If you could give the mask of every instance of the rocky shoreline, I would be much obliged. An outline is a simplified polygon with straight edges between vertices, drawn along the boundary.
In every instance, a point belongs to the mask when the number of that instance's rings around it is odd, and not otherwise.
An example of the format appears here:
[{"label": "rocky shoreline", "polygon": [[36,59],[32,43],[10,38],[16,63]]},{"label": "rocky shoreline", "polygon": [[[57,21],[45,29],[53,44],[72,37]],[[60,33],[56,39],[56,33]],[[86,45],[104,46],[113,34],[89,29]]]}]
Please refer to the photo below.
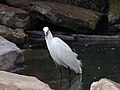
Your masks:
[{"label": "rocky shoreline", "polygon": [[[119,8],[120,3],[119,0],[86,0],[74,0],[76,1],[70,0],[15,0],[13,3],[13,0],[0,0],[0,70],[6,70],[4,71],[0,71],[0,89],[13,90],[51,90],[49,86],[40,81],[34,77],[31,77],[19,75],[11,73],[8,73],[11,71],[17,68],[20,64],[24,63],[24,58],[22,52],[15,44],[19,45],[23,45],[31,40],[35,41],[36,40],[44,40],[44,35],[42,31],[43,26],[47,26],[55,33],[54,36],[58,36],[64,40],[76,40],[80,41],[84,43],[85,41],[90,42],[94,41],[99,43],[102,42],[120,42],[120,6]],[[106,86],[106,83],[115,83],[115,86],[112,84],[115,89],[109,89],[111,90],[117,90],[120,86],[118,83],[116,87],[116,83],[109,80],[105,79],[105,84]],[[98,82],[96,85],[96,83],[91,86],[96,88],[91,88],[91,90],[100,90],[98,89],[100,85],[104,85]],[[9,72],[5,72],[5,71],[9,71]],[[102,81],[104,81],[103,78]],[[14,75],[14,80],[13,78]]]},{"label": "rocky shoreline", "polygon": [[[18,66],[18,65],[24,62],[24,57],[23,59],[22,51],[13,43],[8,41],[2,37],[0,37],[0,49],[1,47],[0,52],[0,63],[1,61],[0,65],[0,89],[11,90],[32,90],[30,89],[35,90],[52,90],[48,85],[42,82],[36,78],[34,77],[22,75],[14,74],[15,73],[5,72],[7,71],[11,71],[19,67]],[[120,84],[105,78],[104,78],[96,82],[92,82],[90,90],[98,90],[103,89],[108,90],[109,87],[109,90],[119,90],[120,86]],[[100,36],[102,40],[103,39],[109,39],[109,37],[104,36]],[[88,38],[89,40],[89,36],[78,36],[84,38]],[[113,38],[112,36],[112,40],[114,38],[120,38],[115,36]],[[98,38],[95,36],[93,36],[94,39],[94,37]],[[5,71],[1,71],[2,70],[7,70]]]},{"label": "rocky shoreline", "polygon": [[[24,44],[28,39],[29,38],[26,32],[28,31],[32,31],[37,30],[42,31],[42,28],[45,26],[49,26],[51,30],[59,32],[60,29],[63,32],[79,34],[92,35],[90,34],[103,35],[118,35],[120,31],[120,10],[119,6],[120,2],[116,0],[115,1],[109,0],[110,1],[106,0],[98,1],[100,0],[93,1],[95,0],[90,1],[80,0],[82,1],[76,0],[77,1],[65,0],[66,1],[58,0],[44,0],[46,1],[38,0],[20,0],[22,1],[17,0],[13,2],[12,0],[6,0],[4,1],[2,0],[0,6],[0,35],[4,37],[17,44]],[[59,30],[57,29],[58,27],[59,29]]]},{"label": "rocky shoreline", "polygon": [[[38,78],[23,75],[19,75],[14,73],[9,73],[19,68],[23,68],[24,66],[24,58],[22,50],[21,50],[13,43],[7,40],[0,36],[0,90],[51,90],[49,86],[46,84],[37,79]],[[22,66],[20,65],[23,64]],[[8,71],[10,72],[5,72]],[[20,66],[22,67],[19,67]]]}]

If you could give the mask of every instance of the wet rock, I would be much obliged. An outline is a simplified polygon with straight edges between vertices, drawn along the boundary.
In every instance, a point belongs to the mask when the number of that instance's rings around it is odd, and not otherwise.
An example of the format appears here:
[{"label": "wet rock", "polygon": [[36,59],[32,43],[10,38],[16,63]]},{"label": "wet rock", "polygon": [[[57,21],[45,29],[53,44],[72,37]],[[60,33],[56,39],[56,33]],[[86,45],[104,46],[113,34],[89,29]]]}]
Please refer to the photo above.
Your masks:
[{"label": "wet rock", "polygon": [[24,29],[12,29],[5,26],[0,25],[0,35],[9,40],[17,44],[21,44],[25,43],[25,39],[26,35],[23,30]]},{"label": "wet rock", "polygon": [[92,83],[91,86],[90,90],[120,90],[120,84],[105,78],[101,79],[99,81],[95,82]]},{"label": "wet rock", "polygon": [[[82,43],[90,43],[88,44],[95,43],[93,44],[102,43],[109,43],[120,42],[120,35],[90,35],[76,34],[70,34],[70,35],[57,32],[53,32],[55,37],[58,37],[62,39],[63,40],[78,41],[80,41]],[[27,32],[29,39],[29,40],[33,41],[35,43],[36,42],[37,43],[43,41],[44,41],[44,37],[45,39],[43,31],[29,31]]]},{"label": "wet rock", "polygon": [[0,84],[7,85],[15,86],[16,87],[21,89],[22,90],[51,90],[49,86],[46,84],[37,79],[38,78],[28,76],[20,75],[7,72],[3,71],[0,71]]},{"label": "wet rock", "polygon": [[108,17],[109,22],[110,30],[112,29],[114,33],[116,30],[120,32],[120,1],[118,0],[110,0],[110,8],[109,12]]},{"label": "wet rock", "polygon": [[30,20],[27,12],[23,10],[16,8],[10,7],[6,5],[0,4],[0,24],[7,26],[11,28],[15,28],[13,29],[18,28],[24,29],[28,28],[29,24],[30,21],[28,20]]},{"label": "wet rock", "polygon": [[18,68],[18,65],[24,62],[24,58],[22,52],[14,43],[10,42],[2,37],[0,35],[0,70],[10,70],[8,71],[15,69],[17,66]]},{"label": "wet rock", "polygon": [[22,90],[14,86],[6,85],[0,84],[0,90]]},{"label": "wet rock", "polygon": [[[45,40],[45,36],[43,32],[41,31],[27,31],[27,32],[29,39],[29,40],[34,41],[40,41],[38,42]],[[67,35],[63,35],[63,34],[58,33],[53,35],[56,37],[58,37],[64,40],[68,40],[72,41],[76,40],[74,38],[74,36]]]},{"label": "wet rock", "polygon": [[101,14],[99,13],[98,13],[85,9],[70,5],[60,4],[62,3],[48,2],[40,1],[38,2],[34,2],[29,5],[28,9],[30,12],[32,16],[44,21],[52,23],[56,25],[62,26],[73,30],[79,32],[81,30],[83,32],[87,32],[84,30],[90,30],[91,32],[96,29],[96,27],[97,23],[101,20],[100,19]]}]

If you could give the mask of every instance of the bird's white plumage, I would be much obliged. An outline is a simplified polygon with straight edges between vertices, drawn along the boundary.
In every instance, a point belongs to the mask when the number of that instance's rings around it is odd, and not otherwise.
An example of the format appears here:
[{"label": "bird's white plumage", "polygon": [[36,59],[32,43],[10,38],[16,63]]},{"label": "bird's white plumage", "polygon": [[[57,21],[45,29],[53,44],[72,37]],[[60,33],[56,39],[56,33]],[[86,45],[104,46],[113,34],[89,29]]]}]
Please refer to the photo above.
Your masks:
[{"label": "bird's white plumage", "polygon": [[51,56],[56,64],[61,65],[62,65],[67,68],[69,67],[71,69],[77,73],[80,73],[81,75],[82,71],[82,70],[80,66],[80,63],[77,58],[78,55],[72,51],[70,47],[63,41],[59,38],[57,37],[53,37],[51,32],[50,31],[49,29],[48,32],[46,33],[48,33],[46,37],[45,35],[45,38],[47,45],[49,51]]}]

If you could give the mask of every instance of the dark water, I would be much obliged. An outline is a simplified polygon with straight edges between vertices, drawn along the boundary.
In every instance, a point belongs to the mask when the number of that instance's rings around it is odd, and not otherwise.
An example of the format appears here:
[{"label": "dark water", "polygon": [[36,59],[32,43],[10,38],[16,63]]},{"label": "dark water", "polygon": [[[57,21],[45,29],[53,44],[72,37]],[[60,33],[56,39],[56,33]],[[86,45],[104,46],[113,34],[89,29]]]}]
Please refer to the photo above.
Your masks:
[{"label": "dark water", "polygon": [[102,78],[108,78],[117,82],[120,82],[120,43],[118,42],[110,43],[106,43],[96,42],[98,43],[92,42],[87,42],[83,43],[75,41],[67,41],[67,42],[79,55],[79,57],[78,58],[82,60],[83,67],[83,72],[82,76],[79,76],[72,72],[71,77],[71,82],[69,85],[68,71],[66,68],[62,67],[62,72],[63,76],[61,88],[60,85],[61,82],[59,68],[56,68],[56,66],[50,56],[46,47],[45,43],[41,42],[38,44],[39,48],[29,49],[28,49],[24,52],[25,60],[26,67],[24,71],[20,72],[23,74],[35,76],[44,82],[49,84],[51,88],[55,89],[56,90],[89,90],[90,86],[90,84],[94,81],[98,80]]}]

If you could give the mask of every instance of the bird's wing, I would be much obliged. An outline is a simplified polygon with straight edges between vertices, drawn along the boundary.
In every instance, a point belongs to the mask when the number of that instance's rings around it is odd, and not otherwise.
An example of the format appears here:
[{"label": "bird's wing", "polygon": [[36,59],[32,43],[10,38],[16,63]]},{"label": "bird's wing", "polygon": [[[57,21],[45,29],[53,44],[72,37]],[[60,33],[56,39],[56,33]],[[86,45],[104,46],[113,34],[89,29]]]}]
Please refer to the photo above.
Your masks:
[{"label": "bird's wing", "polygon": [[77,54],[73,52],[69,46],[63,41],[59,38],[55,37],[54,37],[52,41],[52,44],[54,48],[54,50],[57,56],[60,63],[63,64],[65,65],[63,66],[65,66],[71,65],[77,61],[75,61]]},{"label": "bird's wing", "polygon": [[[63,41],[59,38],[55,37],[54,37],[52,41],[52,44],[56,46],[58,50],[59,47],[60,50],[63,49],[67,51],[72,52],[72,49]],[[55,48],[55,47],[54,46],[54,48]]]},{"label": "bird's wing", "polygon": [[62,49],[72,52],[75,56],[76,58],[78,55],[78,54],[72,51],[72,50],[64,41],[57,37],[54,37],[52,41],[54,41],[52,42],[56,44],[54,45],[59,45],[56,47],[60,47],[58,48]]}]

